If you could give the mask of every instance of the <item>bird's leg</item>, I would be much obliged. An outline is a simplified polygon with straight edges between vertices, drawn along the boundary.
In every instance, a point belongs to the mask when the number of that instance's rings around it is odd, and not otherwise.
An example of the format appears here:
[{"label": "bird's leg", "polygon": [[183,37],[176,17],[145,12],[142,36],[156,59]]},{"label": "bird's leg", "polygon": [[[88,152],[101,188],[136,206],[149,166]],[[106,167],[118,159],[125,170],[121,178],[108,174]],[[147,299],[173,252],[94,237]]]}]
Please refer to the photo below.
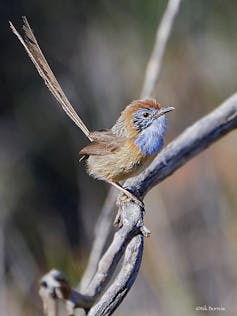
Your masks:
[{"label": "bird's leg", "polygon": [[[119,183],[107,180],[108,184],[109,183],[118,189],[123,192],[126,197],[132,200],[144,209],[144,205],[142,201],[137,198],[137,197],[127,190],[120,185]],[[120,228],[123,226],[123,222],[121,216],[121,210],[120,207],[114,221],[114,226]],[[141,228],[141,233],[142,233],[144,237],[149,237],[151,233],[150,232],[144,225]]]},{"label": "bird's leg", "polygon": [[128,198],[132,200],[136,203],[141,207],[145,207],[144,206],[143,202],[139,199],[133,194],[121,186],[118,182],[108,181],[106,181],[124,193]]}]

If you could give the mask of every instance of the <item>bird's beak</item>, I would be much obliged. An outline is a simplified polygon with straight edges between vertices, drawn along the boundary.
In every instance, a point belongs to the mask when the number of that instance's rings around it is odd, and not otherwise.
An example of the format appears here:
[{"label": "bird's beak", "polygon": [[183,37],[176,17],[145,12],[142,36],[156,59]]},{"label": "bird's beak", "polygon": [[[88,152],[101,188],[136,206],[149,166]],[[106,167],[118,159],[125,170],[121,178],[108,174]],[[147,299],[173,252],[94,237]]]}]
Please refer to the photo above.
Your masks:
[{"label": "bird's beak", "polygon": [[168,107],[163,107],[158,111],[157,116],[158,117],[159,117],[169,112],[174,110],[175,108],[171,106],[166,106]]}]

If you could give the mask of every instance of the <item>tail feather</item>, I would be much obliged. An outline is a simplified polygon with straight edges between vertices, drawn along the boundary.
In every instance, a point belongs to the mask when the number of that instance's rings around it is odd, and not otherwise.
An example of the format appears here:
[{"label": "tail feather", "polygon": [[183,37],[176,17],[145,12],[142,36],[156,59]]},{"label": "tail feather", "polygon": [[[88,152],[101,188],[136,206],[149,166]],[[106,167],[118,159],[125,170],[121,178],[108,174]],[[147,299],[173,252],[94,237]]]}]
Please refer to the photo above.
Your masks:
[{"label": "tail feather", "polygon": [[22,37],[11,22],[9,21],[11,29],[21,43],[25,49],[28,55],[35,66],[39,74],[43,79],[46,85],[55,98],[59,102],[63,109],[66,113],[75,123],[82,131],[91,141],[90,133],[86,126],[76,112],[64,93],[60,85],[51,69],[40,48],[38,43],[28,22],[26,17],[23,17],[23,23],[24,21],[23,29],[25,33],[25,41]]}]

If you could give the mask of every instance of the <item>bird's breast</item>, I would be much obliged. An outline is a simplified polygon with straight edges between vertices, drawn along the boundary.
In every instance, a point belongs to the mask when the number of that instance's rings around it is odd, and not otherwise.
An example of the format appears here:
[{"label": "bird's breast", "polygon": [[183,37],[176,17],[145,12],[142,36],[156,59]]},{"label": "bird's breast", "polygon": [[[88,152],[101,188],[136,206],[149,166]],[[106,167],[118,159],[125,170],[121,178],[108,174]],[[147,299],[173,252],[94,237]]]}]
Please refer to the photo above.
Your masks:
[{"label": "bird's breast", "polygon": [[143,155],[147,156],[151,156],[156,154],[160,151],[163,146],[164,141],[164,137],[166,133],[167,127],[167,120],[165,116],[163,116],[153,121],[151,125],[143,130],[139,133],[135,140],[135,143],[142,153]]},{"label": "bird's breast", "polygon": [[110,154],[101,156],[97,155],[91,155],[88,159],[88,169],[89,173],[96,178],[104,180],[106,179],[112,181],[121,181],[136,175],[144,169],[153,160],[155,156],[145,156],[134,142],[133,140],[129,139],[120,147],[117,151]]}]

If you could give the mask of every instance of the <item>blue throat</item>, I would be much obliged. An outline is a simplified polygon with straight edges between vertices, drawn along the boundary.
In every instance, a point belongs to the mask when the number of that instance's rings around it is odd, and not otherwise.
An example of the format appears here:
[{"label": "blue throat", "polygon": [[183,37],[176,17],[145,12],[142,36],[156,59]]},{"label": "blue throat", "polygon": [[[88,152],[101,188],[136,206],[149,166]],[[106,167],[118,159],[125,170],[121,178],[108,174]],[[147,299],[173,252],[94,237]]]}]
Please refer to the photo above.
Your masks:
[{"label": "blue throat", "polygon": [[135,144],[138,146],[141,151],[145,156],[149,156],[155,154],[159,152],[163,146],[164,141],[163,140],[166,133],[167,127],[167,118],[163,115],[157,119],[152,122],[150,126],[141,131],[135,140]]}]

